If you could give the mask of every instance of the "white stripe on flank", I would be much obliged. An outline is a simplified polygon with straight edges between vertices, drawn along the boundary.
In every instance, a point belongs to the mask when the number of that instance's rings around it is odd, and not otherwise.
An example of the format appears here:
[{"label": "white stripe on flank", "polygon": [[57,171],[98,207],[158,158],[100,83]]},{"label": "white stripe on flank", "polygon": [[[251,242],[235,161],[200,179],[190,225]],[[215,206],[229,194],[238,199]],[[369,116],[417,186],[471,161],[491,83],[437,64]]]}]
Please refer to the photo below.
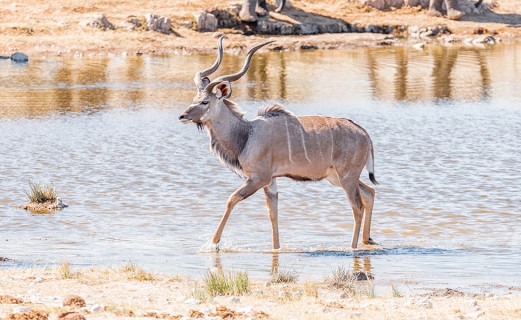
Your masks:
[{"label": "white stripe on flank", "polygon": [[334,145],[334,140],[333,136],[332,129],[329,123],[328,118],[325,118],[325,120],[329,128],[329,132],[331,139],[331,164],[333,161]]},{"label": "white stripe on flank", "polygon": [[287,135],[288,150],[289,160],[292,164],[293,163],[292,156],[291,142],[289,128],[288,124],[287,117],[284,117],[286,127]]},{"label": "white stripe on flank", "polygon": [[313,128],[314,135],[316,139],[317,144],[321,159],[323,160],[324,159],[323,154],[321,148],[321,143],[320,138],[317,132],[316,127],[314,123],[314,121],[312,121],[311,124]]},{"label": "white stripe on flank", "polygon": [[311,163],[311,161],[308,157],[308,155],[306,145],[304,134],[304,132],[302,128],[302,125],[299,126],[299,127],[301,135],[302,143],[304,150],[305,157],[307,160],[307,161]]}]

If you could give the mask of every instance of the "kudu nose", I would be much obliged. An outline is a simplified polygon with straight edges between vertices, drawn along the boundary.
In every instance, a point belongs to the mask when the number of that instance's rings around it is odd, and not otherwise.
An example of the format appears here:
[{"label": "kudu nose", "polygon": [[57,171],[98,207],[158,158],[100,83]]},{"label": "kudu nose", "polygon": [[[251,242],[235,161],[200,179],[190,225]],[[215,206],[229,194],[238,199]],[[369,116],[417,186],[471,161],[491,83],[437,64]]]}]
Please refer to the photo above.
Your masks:
[{"label": "kudu nose", "polygon": [[181,114],[178,118],[178,120],[181,120],[185,119],[185,115],[183,114]]}]

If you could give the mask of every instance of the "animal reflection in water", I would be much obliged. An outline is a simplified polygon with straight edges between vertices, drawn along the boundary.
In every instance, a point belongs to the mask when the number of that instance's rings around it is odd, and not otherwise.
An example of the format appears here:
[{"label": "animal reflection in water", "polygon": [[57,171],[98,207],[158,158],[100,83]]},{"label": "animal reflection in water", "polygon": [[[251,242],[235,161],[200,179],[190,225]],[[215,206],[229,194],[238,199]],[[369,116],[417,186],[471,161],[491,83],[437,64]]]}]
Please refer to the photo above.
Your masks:
[{"label": "animal reflection in water", "polygon": [[239,79],[247,72],[253,54],[262,47],[274,41],[268,41],[257,45],[248,51],[242,70],[234,74],[221,76],[212,81],[207,77],[218,69],[223,57],[222,36],[218,41],[218,57],[210,68],[197,72],[194,78],[198,91],[189,108],[178,117],[182,123],[194,123],[200,128],[205,128],[209,134],[211,149],[228,168],[247,179],[242,186],[233,193],[228,200],[224,214],[212,239],[212,249],[217,250],[224,227],[234,206],[263,188],[272,226],[273,249],[280,249],[278,226],[278,193],[276,181],[277,177],[287,177],[301,181],[316,181],[325,179],[344,190],[351,206],[355,222],[352,236],[351,247],[356,249],[364,213],[365,219],[362,240],[363,244],[374,244],[370,236],[371,219],[375,194],[374,190],[359,180],[363,167],[367,169],[371,182],[377,184],[374,173],[374,155],[372,142],[368,134],[362,127],[347,119],[318,116],[297,116],[278,105],[271,105],[260,109],[256,118],[250,121],[243,117],[244,113],[236,104],[229,100],[232,94],[231,83]]},{"label": "animal reflection in water", "polygon": [[[374,280],[374,275],[373,268],[371,262],[371,256],[365,256],[361,257],[357,256],[353,256],[351,266],[349,267],[351,276],[355,280],[361,281],[366,280]],[[273,252],[271,255],[271,266],[270,275],[277,275],[281,271],[291,270],[293,267],[284,266],[284,265],[280,266],[279,252]],[[223,265],[220,252],[215,252],[212,257],[212,268],[220,272],[224,272]]]}]

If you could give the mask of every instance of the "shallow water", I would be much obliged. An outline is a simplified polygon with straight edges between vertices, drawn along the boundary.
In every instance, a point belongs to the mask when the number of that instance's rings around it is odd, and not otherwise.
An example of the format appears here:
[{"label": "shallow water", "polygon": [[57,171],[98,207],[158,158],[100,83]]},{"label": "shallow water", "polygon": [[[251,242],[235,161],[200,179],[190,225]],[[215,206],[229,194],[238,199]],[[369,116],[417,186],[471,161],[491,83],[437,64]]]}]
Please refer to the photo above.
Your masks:
[{"label": "shallow water", "polygon": [[[208,150],[208,137],[193,126],[179,124],[176,117],[189,105],[194,94],[193,72],[212,63],[215,56],[113,57],[37,60],[23,66],[0,60],[0,257],[9,257],[0,267],[60,264],[64,259],[75,265],[117,265],[132,261],[150,271],[201,275],[211,267],[247,271],[256,278],[267,279],[273,268],[298,271],[302,278],[321,279],[339,266],[372,272],[378,284],[405,283],[407,290],[449,286],[473,291],[502,290],[521,285],[521,162],[521,45],[500,45],[489,49],[428,47],[424,52],[409,48],[395,48],[256,54],[250,72],[234,86],[233,97],[253,119],[257,108],[268,103],[282,103],[297,114],[319,114],[351,118],[368,130],[374,142],[376,151],[377,196],[371,235],[380,245],[373,250],[349,250],[353,220],[344,193],[327,182],[303,183],[279,178],[279,212],[282,253],[271,253],[271,228],[261,192],[238,204],[225,228],[221,254],[208,253],[208,242],[218,223],[228,197],[241,183],[241,179],[227,169]],[[30,181],[52,182],[69,208],[51,215],[33,215],[15,207],[26,202],[24,191]],[[222,73],[235,71],[242,63],[242,56],[226,55]]]}]

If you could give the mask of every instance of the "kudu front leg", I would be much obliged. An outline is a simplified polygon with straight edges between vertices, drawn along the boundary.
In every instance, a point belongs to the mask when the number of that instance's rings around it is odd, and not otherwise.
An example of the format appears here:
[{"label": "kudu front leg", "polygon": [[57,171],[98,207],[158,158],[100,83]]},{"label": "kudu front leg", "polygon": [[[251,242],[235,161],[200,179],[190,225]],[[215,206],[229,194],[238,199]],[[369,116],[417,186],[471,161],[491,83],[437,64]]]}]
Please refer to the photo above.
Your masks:
[{"label": "kudu front leg", "polygon": [[272,227],[272,237],[273,249],[280,249],[280,245],[278,227],[278,193],[276,181],[277,180],[273,179],[271,184],[265,187],[264,188],[265,197],[271,223]]},{"label": "kudu front leg", "polygon": [[212,241],[212,249],[218,252],[218,243],[220,242],[223,230],[231,212],[237,203],[247,198],[252,195],[266,184],[259,180],[252,179],[248,179],[244,184],[231,195],[227,202],[225,212],[221,219],[218,227],[213,236]]}]

